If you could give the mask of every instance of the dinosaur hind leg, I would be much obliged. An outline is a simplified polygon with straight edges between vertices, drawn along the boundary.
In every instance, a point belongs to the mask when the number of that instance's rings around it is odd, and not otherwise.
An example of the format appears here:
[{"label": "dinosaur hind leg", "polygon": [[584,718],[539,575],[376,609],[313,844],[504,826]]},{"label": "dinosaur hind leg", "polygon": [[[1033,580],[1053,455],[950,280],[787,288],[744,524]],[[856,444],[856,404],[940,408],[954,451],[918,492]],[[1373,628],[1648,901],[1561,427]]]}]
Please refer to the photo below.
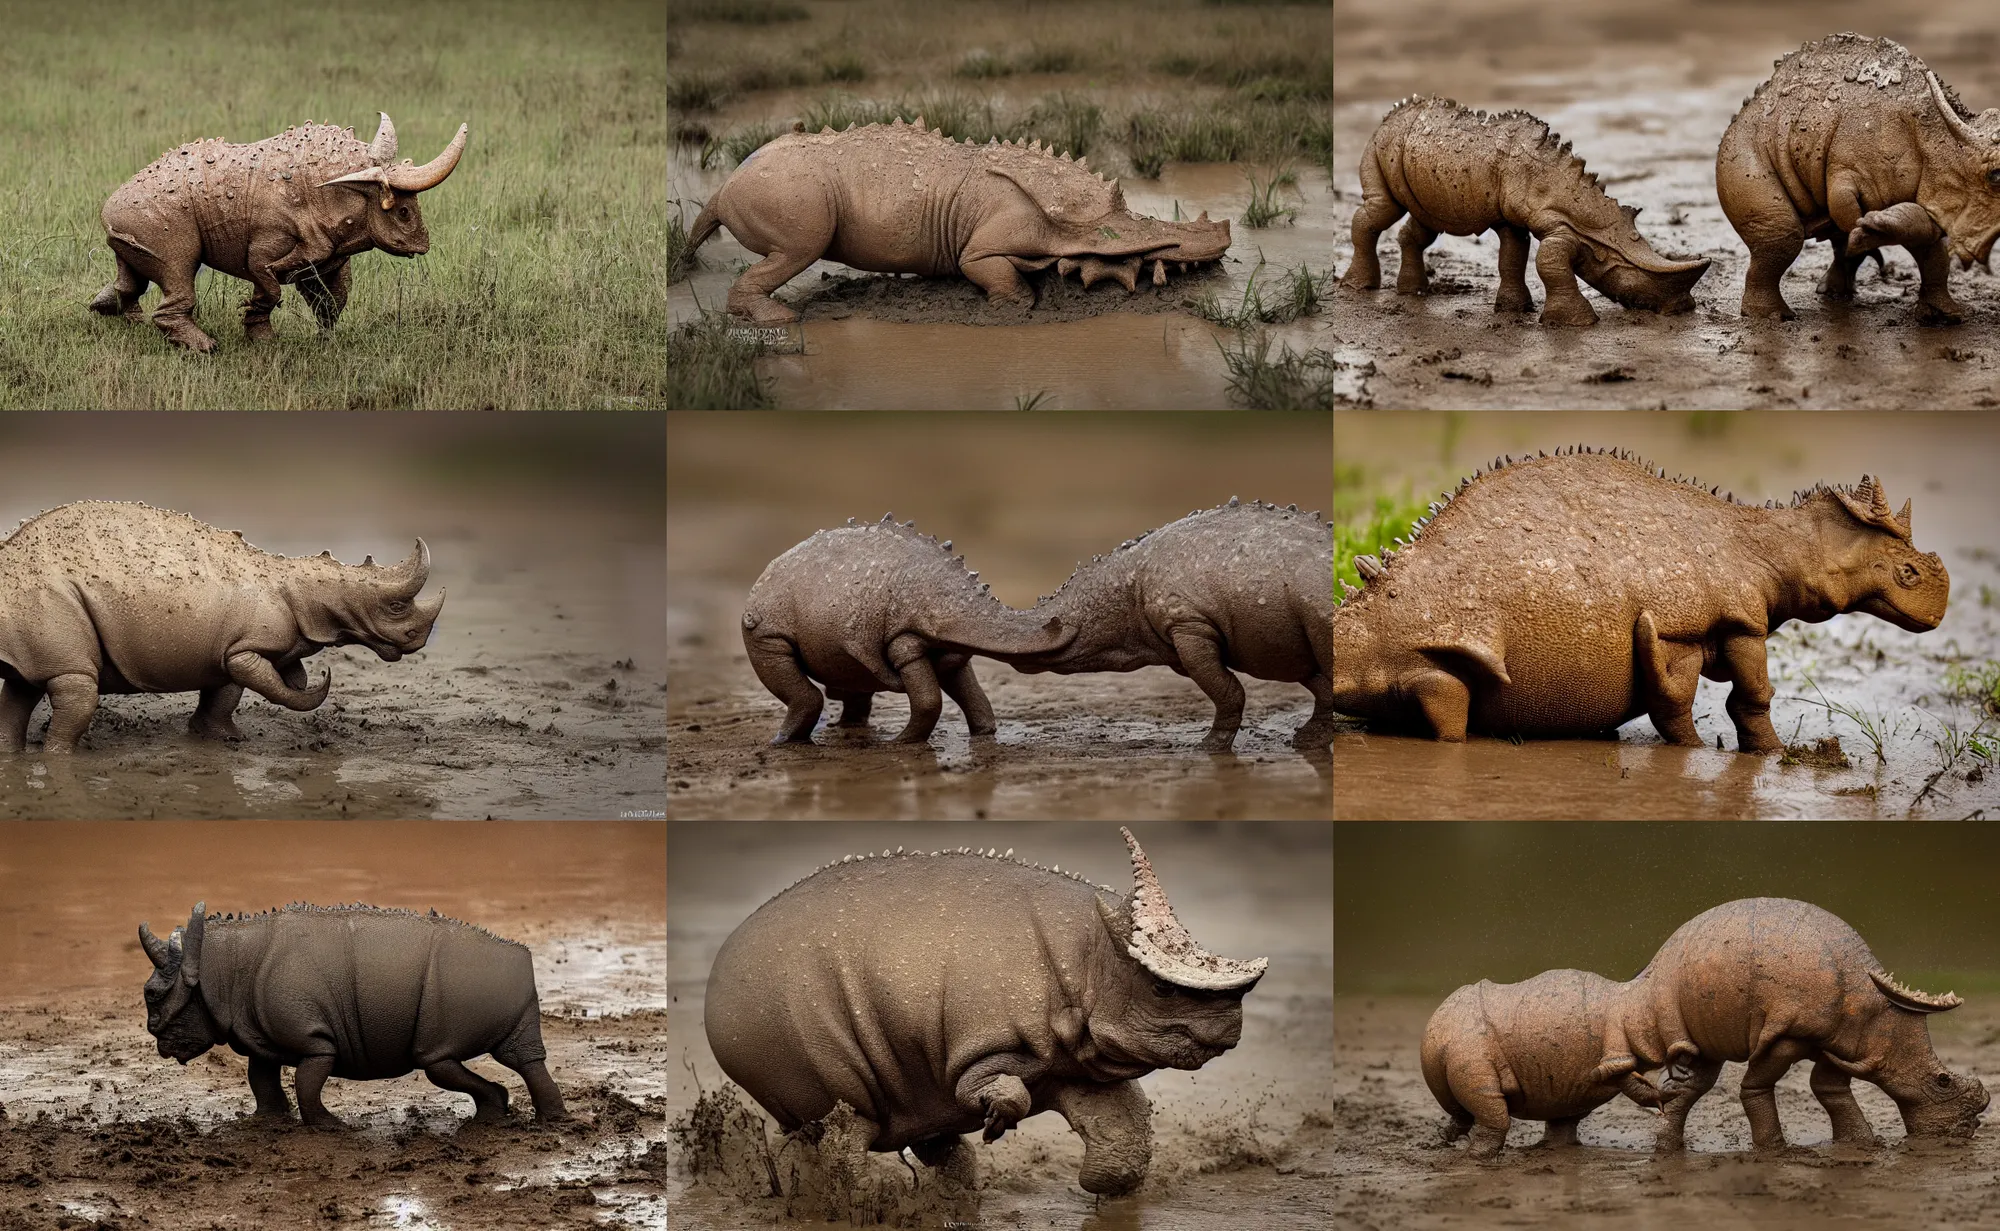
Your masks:
[{"label": "dinosaur hind leg", "polygon": [[1635,685],[1641,702],[1661,735],[1671,743],[1684,746],[1702,746],[1702,740],[1692,719],[1692,705],[1696,695],[1703,659],[1702,648],[1660,639],[1652,612],[1642,610],[1635,622],[1634,637]]},{"label": "dinosaur hind leg", "polygon": [[852,728],[868,728],[872,704],[873,694],[829,687],[827,691],[828,699],[840,702],[843,706],[837,726]]},{"label": "dinosaur hind leg", "polygon": [[953,666],[949,658],[939,663],[939,681],[943,690],[959,707],[966,717],[970,734],[977,736],[992,735],[998,729],[992,707],[974,673],[970,656],[962,656],[962,660]]},{"label": "dinosaur hind leg", "polygon": [[942,694],[936,670],[926,654],[923,639],[914,633],[903,633],[890,641],[887,659],[898,672],[905,691],[910,700],[910,716],[905,727],[894,740],[898,743],[923,743],[927,741],[942,713]]},{"label": "dinosaur hind leg", "polygon": [[772,740],[773,745],[791,742],[808,743],[823,706],[823,697],[818,688],[806,676],[790,642],[775,638],[746,639],[746,650],[754,671],[764,686],[787,705],[787,714],[779,732]]},{"label": "dinosaur hind leg", "polygon": [[1310,690],[1315,700],[1315,707],[1311,716],[1295,733],[1291,742],[1294,747],[1303,750],[1317,748],[1330,748],[1333,730],[1334,712],[1334,698],[1331,677],[1325,674],[1316,674],[1303,681],[1304,686]]},{"label": "dinosaur hind leg", "polygon": [[1223,664],[1220,647],[1211,630],[1184,628],[1174,630],[1172,639],[1181,668],[1216,705],[1216,713],[1212,726],[1201,742],[1201,750],[1213,753],[1229,752],[1241,724],[1245,694],[1240,682]]},{"label": "dinosaur hind leg", "polygon": [[147,278],[139,272],[113,248],[117,274],[113,281],[105,286],[91,302],[90,309],[106,316],[120,316],[132,323],[141,323],[144,315],[139,308],[139,301],[149,283]]}]

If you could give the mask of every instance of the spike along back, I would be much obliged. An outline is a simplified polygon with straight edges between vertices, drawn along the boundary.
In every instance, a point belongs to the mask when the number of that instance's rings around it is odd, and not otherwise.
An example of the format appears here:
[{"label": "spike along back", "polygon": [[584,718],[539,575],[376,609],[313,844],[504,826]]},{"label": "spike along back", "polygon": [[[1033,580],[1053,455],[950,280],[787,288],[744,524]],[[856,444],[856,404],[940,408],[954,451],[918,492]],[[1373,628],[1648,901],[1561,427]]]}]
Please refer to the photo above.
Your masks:
[{"label": "spike along back", "polygon": [[728,296],[728,311],[763,325],[798,320],[798,312],[771,297],[783,284],[822,257],[869,271],[941,276],[963,274],[995,300],[1033,307],[1034,293],[1022,274],[1057,266],[1059,277],[1077,271],[1086,287],[1108,277],[1133,292],[1143,271],[1157,287],[1167,282],[1169,268],[1219,261],[1231,243],[1229,221],[1164,221],[1132,213],[1116,183],[1042,144],[956,142],[917,121],[782,135],[751,154],[701,211],[690,234],[696,248],[724,225],[743,246],[765,257],[738,277]]}]

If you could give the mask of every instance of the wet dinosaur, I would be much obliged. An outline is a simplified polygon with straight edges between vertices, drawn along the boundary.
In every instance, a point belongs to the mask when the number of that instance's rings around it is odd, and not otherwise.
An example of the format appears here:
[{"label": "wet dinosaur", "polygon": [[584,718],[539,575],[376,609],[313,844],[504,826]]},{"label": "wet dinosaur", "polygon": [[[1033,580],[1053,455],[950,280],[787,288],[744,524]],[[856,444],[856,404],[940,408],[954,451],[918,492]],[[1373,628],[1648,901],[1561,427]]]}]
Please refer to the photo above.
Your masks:
[{"label": "wet dinosaur", "polygon": [[1359,161],[1363,200],[1350,222],[1355,255],[1342,284],[1350,290],[1371,291],[1381,284],[1377,242],[1381,233],[1408,213],[1399,237],[1402,259],[1396,290],[1403,294],[1424,294],[1429,283],[1422,254],[1440,233],[1471,236],[1491,229],[1499,235],[1499,285],[1495,312],[1530,312],[1534,306],[1525,278],[1531,235],[1541,243],[1534,262],[1547,294],[1541,320],[1546,325],[1589,326],[1598,316],[1577,287],[1578,276],[1624,307],[1676,313],[1692,310],[1691,288],[1710,267],[1707,259],[1671,260],[1654,251],[1635,228],[1639,208],[1622,206],[1603,191],[1596,178],[1543,121],[1519,109],[1493,114],[1470,110],[1449,99],[1421,96],[1397,102],[1373,133]]},{"label": "wet dinosaur", "polygon": [[1084,1140],[1079,1182],[1088,1193],[1119,1194],[1140,1186],[1151,1156],[1150,1106],[1138,1079],[1159,1068],[1199,1069],[1239,1042],[1243,999],[1262,976],[1268,961],[1224,958],[1202,949],[1179,922],[1154,870],[1130,830],[1122,829],[1134,871],[1130,894],[991,850],[885,851],[831,862],[772,898],[735,929],[717,952],[707,984],[703,1025],[722,1069],[791,1132],[847,1103],[864,1126],[859,1145],[881,1153],[910,1147],[921,1162],[971,1183],[976,1163],[963,1134],[978,1132],[990,1143],[1030,1116],[1056,1110]]},{"label": "wet dinosaur", "polygon": [[1021,274],[1057,266],[1059,277],[1077,271],[1085,287],[1108,277],[1132,292],[1145,269],[1156,287],[1167,282],[1167,266],[1218,261],[1230,245],[1229,221],[1164,221],[1132,213],[1116,183],[1040,143],[954,141],[916,121],[781,135],[750,155],[700,212],[689,234],[691,251],[724,225],[743,246],[765,257],[740,275],[728,294],[728,311],[764,324],[794,321],[799,313],[772,297],[777,289],[822,256],[864,270],[939,276],[961,274],[984,289],[989,299],[1033,306],[1034,293]]},{"label": "wet dinosaur", "polygon": [[1228,752],[1241,724],[1245,695],[1231,668],[1258,678],[1302,683],[1314,696],[1315,710],[1291,740],[1300,749],[1329,747],[1332,734],[1332,529],[1317,513],[1232,497],[1226,505],[1199,511],[1123,543],[1113,552],[1080,565],[1054,594],[1041,598],[1033,612],[1079,632],[1063,647],[1040,651],[991,653],[1027,673],[1123,672],[1160,664],[1192,679],[1215,704],[1215,718],[1200,747],[1207,752]]},{"label": "wet dinosaur", "polygon": [[1816,623],[1845,612],[1866,612],[1912,632],[1934,629],[1945,615],[1950,579],[1939,557],[1912,546],[1909,502],[1893,516],[1879,481],[1865,476],[1857,489],[1817,486],[1786,504],[1744,505],[1712,488],[1667,476],[1628,452],[1574,447],[1550,456],[1499,459],[1444,497],[1398,546],[1354,561],[1366,583],[1334,611],[1333,708],[1342,713],[1423,729],[1446,741],[1468,735],[1575,736],[1605,733],[1644,713],[1670,743],[1701,745],[1691,711],[1699,676],[1733,683],[1726,705],[1743,752],[1775,752],[1784,747],[1770,720],[1765,639],[1790,619]]},{"label": "wet dinosaur", "polygon": [[[1622,984],[1585,971],[1556,970],[1513,985],[1484,982],[1459,988],[1435,1011],[1422,1038],[1421,1061],[1425,1082],[1449,1116],[1442,1129],[1446,1142],[1471,1133],[1470,1153],[1487,1157],[1502,1148],[1511,1117],[1547,1120],[1546,1145],[1575,1144],[1577,1121],[1620,1093],[1663,1112],[1655,1148],[1681,1151],[1688,1113],[1729,1061],[1747,1062],[1740,1097],[1758,1149],[1784,1145],[1773,1087],[1794,1063],[1812,1060],[1811,1089],[1830,1117],[1835,1141],[1868,1145],[1878,1142],[1850,1088],[1856,1076],[1879,1086],[1896,1103],[1910,1137],[1970,1138],[1990,1100],[1979,1080],[1946,1070],[1931,1046],[1926,1018],[1963,1003],[1955,994],[1933,995],[1905,987],[1886,971],[1851,925],[1815,905],[1787,898],[1733,900],[1704,912],[1675,930],[1640,974]],[[1643,1075],[1663,1068],[1667,1078],[1657,1087]]]},{"label": "wet dinosaur", "polygon": [[1019,611],[1000,603],[950,547],[887,514],[879,523],[818,531],[768,564],[745,600],[741,632],[750,664],[764,686],[788,705],[787,716],[773,743],[809,742],[824,701],[814,679],[826,684],[828,695],[844,704],[839,725],[866,727],[874,692],[907,692],[911,716],[896,742],[921,743],[928,739],[942,711],[941,691],[960,705],[973,735],[991,735],[996,728],[992,709],[972,670],[971,656],[1054,650],[1068,644],[1076,628],[1045,614]]},{"label": "wet dinosaur", "polygon": [[1916,261],[1922,278],[1915,313],[1920,324],[1956,324],[1965,311],[1949,294],[1950,259],[1986,264],[2000,227],[2000,109],[1972,114],[1918,57],[1893,40],[1843,33],[1816,40],[1774,62],[1774,72],[1742,105],[1718,145],[1716,188],[1724,212],[1751,252],[1741,307],[1743,316],[1794,317],[1779,284],[1808,238],[1829,241],[1835,256],[1818,290],[1830,302],[1853,299],[1855,273],[1865,256],[1887,245],[1903,245]]}]

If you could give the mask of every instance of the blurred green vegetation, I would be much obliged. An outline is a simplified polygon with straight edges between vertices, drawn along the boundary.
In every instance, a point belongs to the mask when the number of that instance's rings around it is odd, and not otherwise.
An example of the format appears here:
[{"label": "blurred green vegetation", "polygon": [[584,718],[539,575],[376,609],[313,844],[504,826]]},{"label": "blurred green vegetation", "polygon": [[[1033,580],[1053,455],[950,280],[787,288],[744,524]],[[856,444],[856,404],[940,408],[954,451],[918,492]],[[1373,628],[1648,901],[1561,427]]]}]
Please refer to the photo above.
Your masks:
[{"label": "blurred green vegetation", "polygon": [[2000,859],[2000,826],[1824,822],[1771,825],[1697,822],[1626,823],[1351,823],[1335,826],[1336,988],[1341,993],[1443,993],[1481,978],[1510,983],[1555,967],[1586,969],[1623,981],[1636,974],[1678,925],[1720,902],[1755,896],[1789,897],[1816,903],[1852,924],[1886,967],[1911,985],[1932,991],[2000,992],[2000,895],[1993,890]]}]

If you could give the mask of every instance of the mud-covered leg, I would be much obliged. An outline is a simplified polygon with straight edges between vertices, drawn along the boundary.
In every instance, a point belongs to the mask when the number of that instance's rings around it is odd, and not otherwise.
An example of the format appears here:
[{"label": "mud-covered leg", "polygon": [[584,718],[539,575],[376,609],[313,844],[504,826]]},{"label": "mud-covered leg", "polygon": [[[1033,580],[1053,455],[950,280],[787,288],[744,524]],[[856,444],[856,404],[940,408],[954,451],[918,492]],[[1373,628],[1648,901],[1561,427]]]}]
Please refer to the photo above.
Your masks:
[{"label": "mud-covered leg", "polygon": [[1032,1100],[1024,1082],[1015,1074],[1002,1072],[996,1075],[981,1077],[970,1074],[961,1078],[958,1092],[959,1102],[980,1108],[984,1116],[983,1140],[990,1142],[998,1139],[1031,1113]]},{"label": "mud-covered leg", "polygon": [[905,727],[895,738],[896,743],[922,743],[928,740],[942,712],[942,694],[935,669],[926,654],[922,638],[913,633],[903,633],[892,639],[888,648],[887,660],[897,671],[910,702],[910,716]]},{"label": "mud-covered leg", "polygon": [[1404,223],[1398,237],[1402,263],[1398,273],[1397,292],[1404,294],[1425,294],[1428,288],[1428,276],[1424,262],[1425,251],[1438,237],[1438,233],[1427,227],[1412,214]]},{"label": "mud-covered leg", "polygon": [[233,721],[233,714],[244,692],[243,686],[233,683],[214,688],[202,689],[197,709],[188,720],[188,731],[199,737],[233,741],[243,739],[242,733]]},{"label": "mud-covered leg", "polygon": [[1567,1117],[1547,1120],[1543,1137],[1536,1144],[1536,1148],[1560,1148],[1575,1147],[1579,1145],[1578,1128],[1582,1117]]},{"label": "mud-covered leg", "polygon": [[1789,1068],[1812,1052],[1810,1047],[1795,1040],[1781,1038],[1765,1052],[1751,1057],[1744,1073],[1741,1090],[1741,1102],[1751,1127],[1753,1146],[1760,1149],[1783,1147],[1786,1143],[1776,1107],[1775,1086]]},{"label": "mud-covered leg", "polygon": [[745,271],[732,286],[727,297],[727,311],[761,325],[786,324],[800,319],[798,312],[772,297],[783,284],[807,268],[824,253],[827,237],[801,237],[795,245],[770,252],[765,258]]},{"label": "mud-covered leg", "polygon": [[990,302],[1010,302],[1029,307],[1033,307],[1034,297],[1032,289],[1007,257],[997,255],[961,262],[960,273],[984,290]]},{"label": "mud-covered leg", "polygon": [[1461,1110],[1449,1114],[1438,1126],[1438,1135],[1441,1144],[1449,1146],[1466,1135],[1476,1122],[1470,1114]]},{"label": "mud-covered leg", "polygon": [[1536,268],[1545,290],[1545,306],[1539,319],[1542,324],[1586,328],[1597,323],[1598,316],[1580,290],[1574,271],[1574,265],[1580,240],[1566,228],[1560,227],[1543,236],[1536,257]]},{"label": "mud-covered leg", "polygon": [[347,259],[342,258],[332,262],[324,262],[301,273],[295,285],[312,310],[323,334],[330,334],[334,329],[348,299],[351,277]]},{"label": "mud-covered leg", "polygon": [[1471,697],[1469,687],[1458,677],[1439,669],[1418,671],[1400,680],[1400,691],[1415,704],[1431,727],[1437,739],[1446,742],[1465,742],[1468,731]]},{"label": "mud-covered leg", "polygon": [[1200,744],[1201,750],[1214,753],[1229,752],[1241,724],[1246,695],[1239,681],[1223,664],[1220,648],[1211,630],[1182,627],[1174,630],[1172,639],[1181,668],[1196,683],[1215,705],[1216,712],[1211,728]]},{"label": "mud-covered leg", "polygon": [[770,742],[775,745],[790,742],[810,743],[812,732],[822,710],[824,699],[819,689],[806,676],[796,657],[796,651],[788,641],[760,638],[746,643],[746,651],[754,672],[767,689],[787,705],[787,714],[779,732]]},{"label": "mud-covered leg", "polygon": [[1917,264],[1921,275],[1921,284],[1914,317],[1920,325],[1954,325],[1962,322],[1965,310],[1949,293],[1950,259],[1948,245],[1941,240],[1909,249]]},{"label": "mud-covered leg", "polygon": [[1535,304],[1525,280],[1525,273],[1530,253],[1530,233],[1524,228],[1504,224],[1496,228],[1499,238],[1499,288],[1494,309],[1496,313],[1529,312],[1534,310]]},{"label": "mud-covered leg", "polygon": [[1085,1156],[1079,1175],[1080,1185],[1088,1192],[1103,1195],[1119,1195],[1133,1191],[1143,1182],[1149,1166],[1151,1153],[1150,1104],[1135,1079],[1108,1083],[1076,1083],[1059,1087],[1052,1105],[1084,1142]]},{"label": "mud-covered leg", "polygon": [[468,1069],[458,1060],[446,1059],[425,1067],[426,1078],[439,1088],[469,1094],[475,1102],[474,1121],[487,1122],[503,1120],[506,1116],[508,1097],[505,1087],[480,1076]]},{"label": "mud-covered leg", "polygon": [[201,330],[194,320],[196,301],[196,268],[162,268],[159,278],[164,297],[153,311],[152,322],[165,336],[170,344],[202,353],[212,353],[216,346],[214,339]]},{"label": "mud-covered leg", "polygon": [[1650,611],[1641,611],[1634,624],[1634,660],[1637,683],[1651,720],[1663,738],[1676,745],[1700,746],[1703,742],[1692,720],[1692,705],[1697,692],[1703,658],[1701,648],[1663,641],[1658,635],[1656,623]]},{"label": "mud-covered leg", "polygon": [[842,706],[841,713],[836,725],[843,727],[855,727],[866,728],[869,724],[873,694],[866,692],[858,692],[828,687],[827,699],[840,702]]},{"label": "mud-covered leg", "polygon": [[50,754],[69,754],[75,751],[76,744],[90,724],[98,704],[97,679],[79,672],[54,677],[46,686],[52,714],[44,751]]},{"label": "mud-covered leg", "polygon": [[1364,157],[1359,165],[1364,200],[1351,219],[1350,230],[1355,254],[1341,284],[1349,290],[1374,291],[1381,284],[1378,250],[1379,236],[1407,212],[1390,194],[1386,182],[1372,157]]},{"label": "mud-covered leg", "polygon": [[1293,747],[1303,750],[1330,747],[1334,727],[1333,688],[1331,677],[1325,674],[1317,674],[1303,681],[1303,685],[1312,693],[1315,701],[1314,712],[1294,734],[1291,741]]},{"label": "mud-covered leg", "polygon": [[1671,1064],[1667,1078],[1660,1087],[1662,1121],[1656,1135],[1655,1150],[1662,1152],[1673,1152],[1685,1149],[1684,1133],[1686,1120],[1694,1104],[1715,1085],[1723,1066],[1722,1061],[1691,1056],[1678,1059]]},{"label": "mud-covered leg", "polygon": [[19,753],[25,750],[26,735],[33,710],[45,694],[44,687],[17,679],[9,679],[0,684],[0,751]]},{"label": "mud-covered leg", "polygon": [[248,1080],[256,1101],[256,1116],[290,1120],[293,1106],[284,1090],[281,1077],[281,1065],[276,1061],[253,1056],[248,1061]]},{"label": "mud-covered leg", "polygon": [[1872,1146],[1879,1144],[1879,1138],[1868,1122],[1853,1094],[1850,1075],[1822,1058],[1814,1062],[1810,1077],[1810,1088],[1830,1118],[1835,1142]]},{"label": "mud-covered leg", "polygon": [[270,340],[274,335],[269,316],[281,305],[282,287],[269,269],[253,262],[249,271],[254,293],[244,302],[244,326],[246,338],[253,342]]},{"label": "mud-covered leg", "polygon": [[510,1065],[522,1078],[528,1090],[538,1121],[550,1122],[568,1119],[565,1102],[559,1088],[548,1073],[544,1060],[527,1061],[519,1066]]},{"label": "mud-covered leg", "polygon": [[303,1122],[308,1126],[334,1128],[344,1127],[344,1122],[327,1110],[322,1100],[322,1090],[335,1065],[335,1055],[309,1055],[301,1059],[295,1070],[295,1081],[297,1100]]},{"label": "mud-covered leg", "polygon": [[948,1180],[968,1188],[976,1187],[977,1166],[975,1153],[964,1137],[956,1134],[947,1134],[916,1141],[910,1148],[918,1161],[935,1170]]},{"label": "mud-covered leg", "polygon": [[120,316],[132,323],[142,323],[143,317],[138,305],[148,283],[146,278],[114,251],[116,270],[114,280],[103,288],[89,305],[91,310],[107,316]]},{"label": "mud-covered leg", "polygon": [[1746,634],[1726,638],[1719,649],[1733,685],[1724,706],[1736,725],[1740,751],[1747,753],[1766,753],[1783,751],[1783,743],[1768,716],[1773,690],[1769,681],[1766,643],[1762,637]]},{"label": "mud-covered leg", "polygon": [[942,689],[958,706],[966,717],[970,734],[976,736],[993,735],[997,729],[994,712],[975,675],[970,656],[966,656],[954,667],[940,663],[939,679]]},{"label": "mud-covered leg", "polygon": [[1855,273],[1866,257],[1865,253],[1850,253],[1847,234],[1837,232],[1829,238],[1833,249],[1833,259],[1819,285],[1818,292],[1821,299],[1831,302],[1844,302],[1853,300]]}]

